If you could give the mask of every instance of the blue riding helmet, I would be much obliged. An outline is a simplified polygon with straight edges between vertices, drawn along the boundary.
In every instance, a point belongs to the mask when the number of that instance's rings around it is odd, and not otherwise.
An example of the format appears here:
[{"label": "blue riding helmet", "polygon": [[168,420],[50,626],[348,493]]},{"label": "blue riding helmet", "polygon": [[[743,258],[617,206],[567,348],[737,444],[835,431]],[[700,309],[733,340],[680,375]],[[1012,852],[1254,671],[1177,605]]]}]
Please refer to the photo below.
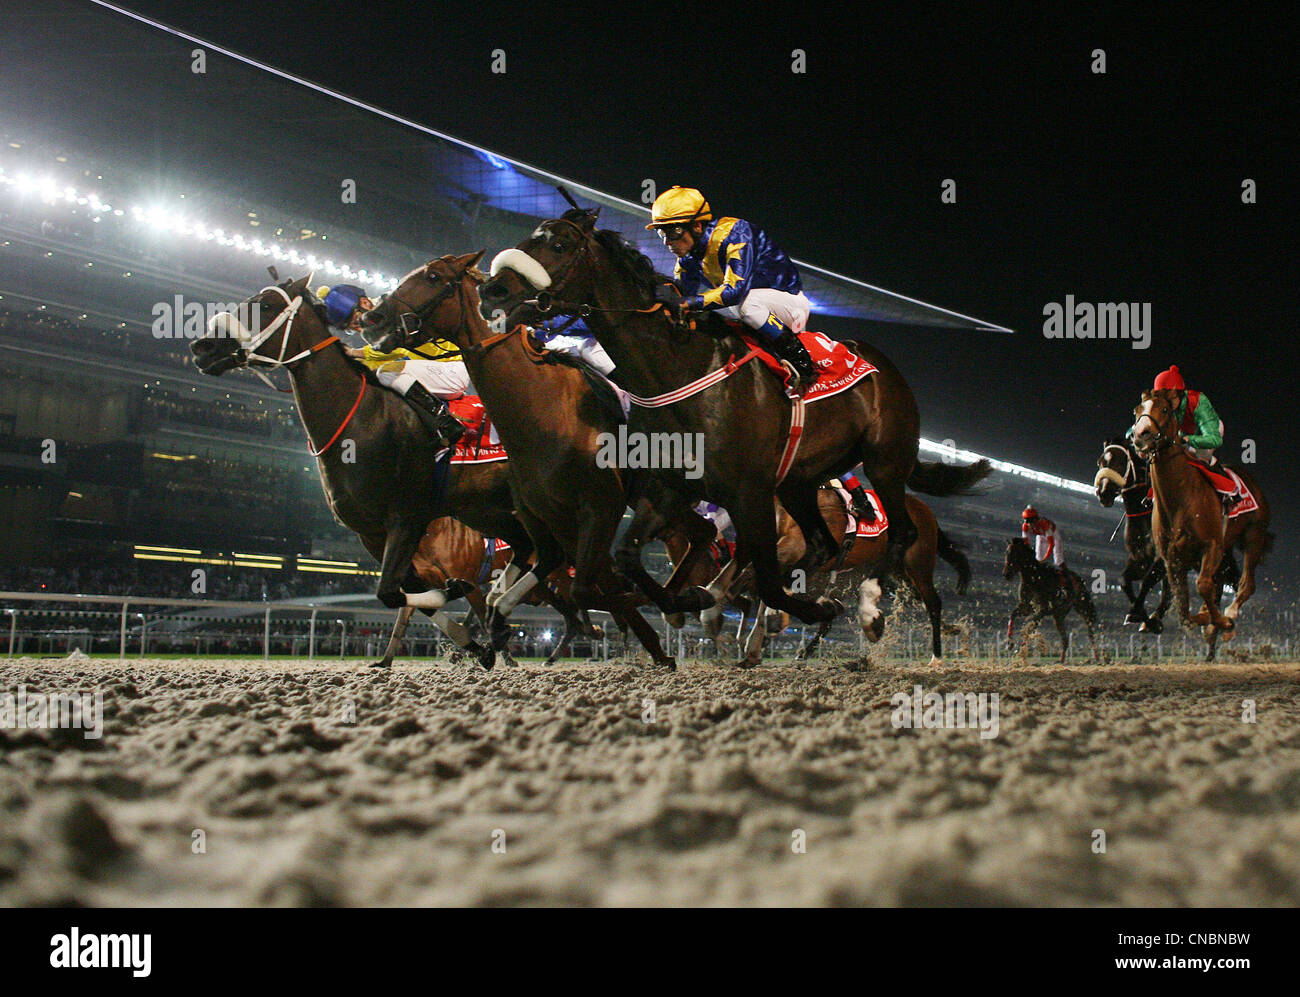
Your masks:
[{"label": "blue riding helmet", "polygon": [[364,289],[355,285],[339,284],[322,293],[318,292],[324,302],[327,318],[331,325],[338,328],[346,328],[353,313],[358,306],[361,298],[369,296]]}]

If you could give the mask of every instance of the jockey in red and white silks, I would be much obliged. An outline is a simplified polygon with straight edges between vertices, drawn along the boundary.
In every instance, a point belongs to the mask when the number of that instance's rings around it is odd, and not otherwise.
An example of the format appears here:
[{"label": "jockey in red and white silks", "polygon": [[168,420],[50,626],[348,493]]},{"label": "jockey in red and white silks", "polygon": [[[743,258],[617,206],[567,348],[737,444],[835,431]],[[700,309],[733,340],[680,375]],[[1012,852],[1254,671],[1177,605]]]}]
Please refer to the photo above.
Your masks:
[{"label": "jockey in red and white silks", "polygon": [[1055,524],[1050,520],[1042,516],[1031,506],[1026,508],[1022,514],[1022,539],[1034,546],[1037,562],[1044,563],[1050,558],[1058,571],[1063,572],[1065,568],[1065,559],[1063,542]]}]

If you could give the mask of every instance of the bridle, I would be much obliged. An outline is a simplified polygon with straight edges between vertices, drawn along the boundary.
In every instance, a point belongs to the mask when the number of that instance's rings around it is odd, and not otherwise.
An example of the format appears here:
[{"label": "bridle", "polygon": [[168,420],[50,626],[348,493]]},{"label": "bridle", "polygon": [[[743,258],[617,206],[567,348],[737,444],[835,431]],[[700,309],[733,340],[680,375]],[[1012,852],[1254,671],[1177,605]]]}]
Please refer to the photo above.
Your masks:
[{"label": "bridle", "polygon": [[[560,296],[573,274],[580,260],[591,257],[591,234],[571,220],[563,218],[549,220],[548,225],[563,224],[573,229],[579,247],[554,275],[533,257],[529,257],[547,276],[548,282],[544,287],[536,288],[536,296],[521,303],[534,307],[543,315],[568,315],[571,319],[553,331],[562,332],[577,321],[597,313],[608,315],[619,314],[651,314],[668,309],[664,303],[657,301],[648,307],[640,308],[615,308],[599,307],[586,302],[570,302],[562,300]],[[494,271],[498,268],[494,260]],[[527,281],[528,276],[520,274]]]},{"label": "bridle", "polygon": [[[1175,439],[1167,435],[1165,431],[1151,409],[1158,401],[1153,398],[1145,401],[1139,408],[1139,415],[1135,421],[1134,442],[1134,448],[1138,455],[1149,461],[1166,449],[1176,443]],[[1147,446],[1140,445],[1137,441],[1138,435],[1136,427],[1144,417],[1149,421],[1154,430],[1154,440]],[[1140,411],[1145,406],[1147,411]]]},{"label": "bridle", "polygon": [[[314,345],[287,356],[294,321],[305,300],[304,294],[292,299],[280,285],[272,285],[262,289],[251,301],[260,306],[261,298],[271,290],[280,295],[287,306],[264,328],[254,335],[233,312],[222,312],[212,318],[209,324],[210,333],[228,335],[240,342],[241,366],[249,369],[268,385],[282,392],[262,371],[249,365],[254,362],[273,367],[287,367],[313,355],[328,346],[339,342],[339,337],[332,335]],[[279,356],[269,357],[256,351],[283,327]]]},{"label": "bridle", "polygon": [[[459,279],[452,281],[448,280],[445,287],[421,305],[417,306],[411,304],[394,291],[388,294],[384,300],[392,299],[407,310],[394,316],[394,326],[400,332],[404,339],[422,328],[427,320],[431,318],[434,312],[460,285]],[[424,267],[422,276],[435,284],[444,278],[430,274],[434,260]],[[413,327],[407,323],[412,317],[417,321]]]}]

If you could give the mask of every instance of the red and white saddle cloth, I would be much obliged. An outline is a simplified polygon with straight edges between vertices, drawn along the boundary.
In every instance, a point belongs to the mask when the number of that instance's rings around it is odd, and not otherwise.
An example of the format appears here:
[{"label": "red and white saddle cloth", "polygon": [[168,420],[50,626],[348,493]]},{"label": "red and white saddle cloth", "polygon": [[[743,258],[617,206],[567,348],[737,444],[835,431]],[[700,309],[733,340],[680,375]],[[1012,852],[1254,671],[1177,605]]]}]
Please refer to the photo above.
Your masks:
[{"label": "red and white saddle cloth", "polygon": [[888,528],[888,519],[876,492],[872,490],[865,491],[876,518],[870,522],[862,522],[854,515],[851,495],[836,482],[834,489],[843,502],[847,518],[845,536],[854,535],[860,538],[875,538],[885,533]]},{"label": "red and white saddle cloth", "polygon": [[451,464],[483,463],[505,460],[508,456],[479,397],[470,394],[447,402],[451,413],[467,427],[466,432],[458,442],[451,459]]},{"label": "red and white saddle cloth", "polygon": [[[821,333],[806,331],[798,335],[818,369],[818,380],[802,393],[805,404],[831,397],[851,388],[854,384],[878,370],[875,366],[855,354],[844,344],[833,340]],[[747,328],[740,330],[741,336],[751,348],[758,347],[760,359],[789,387],[789,371],[767,351],[762,341],[752,336]]]},{"label": "red and white saddle cloth", "polygon": [[1237,472],[1222,463],[1215,469],[1197,460],[1190,460],[1191,464],[1199,471],[1219,494],[1237,500],[1227,515],[1229,519],[1258,510],[1258,503],[1246,484]]}]

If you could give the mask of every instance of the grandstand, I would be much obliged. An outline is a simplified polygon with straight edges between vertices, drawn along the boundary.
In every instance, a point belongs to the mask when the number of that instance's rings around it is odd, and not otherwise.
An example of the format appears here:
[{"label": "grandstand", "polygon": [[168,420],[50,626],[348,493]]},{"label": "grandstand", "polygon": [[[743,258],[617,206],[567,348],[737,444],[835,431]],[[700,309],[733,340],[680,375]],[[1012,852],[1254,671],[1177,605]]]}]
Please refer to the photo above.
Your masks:
[{"label": "grandstand", "polygon": [[[314,270],[319,284],[345,279],[385,291],[408,269],[441,252],[511,246],[563,206],[543,171],[384,116],[214,53],[203,78],[183,71],[193,44],[99,8],[67,5],[68,32],[85,51],[52,53],[35,46],[0,65],[3,92],[19,96],[0,112],[0,513],[15,529],[0,551],[7,587],[188,596],[191,557],[223,578],[210,592],[269,600],[367,592],[375,563],[328,512],[290,398],[245,375],[202,378],[191,364],[187,338],[160,335],[157,312],[180,302],[235,302],[263,287],[268,263],[288,274]],[[1114,532],[1121,514],[1100,508],[1087,485],[1004,463],[980,496],[932,503],[946,530],[967,548],[976,571],[976,593],[964,603],[948,594],[949,603],[991,629],[1011,599],[999,572],[1006,540],[1018,530],[1019,510],[1031,502],[1062,526],[1072,568],[1108,573],[1102,613],[1115,623],[1123,608],[1116,588],[1124,550]],[[821,315],[998,333],[1002,328],[805,263],[809,294]],[[645,206],[617,194],[591,190],[578,179],[565,181],[578,197],[603,206],[602,223],[622,231],[667,270],[669,257],[644,231]],[[1291,609],[1264,586],[1251,608],[1264,626],[1290,624]],[[235,550],[265,559],[258,567],[234,564]],[[937,440],[921,456],[934,460],[951,454]],[[356,183],[356,203],[344,203],[342,181]],[[353,176],[339,176],[338,163],[363,164]],[[154,570],[171,557],[175,571]],[[112,37],[112,59],[99,46]]]}]

